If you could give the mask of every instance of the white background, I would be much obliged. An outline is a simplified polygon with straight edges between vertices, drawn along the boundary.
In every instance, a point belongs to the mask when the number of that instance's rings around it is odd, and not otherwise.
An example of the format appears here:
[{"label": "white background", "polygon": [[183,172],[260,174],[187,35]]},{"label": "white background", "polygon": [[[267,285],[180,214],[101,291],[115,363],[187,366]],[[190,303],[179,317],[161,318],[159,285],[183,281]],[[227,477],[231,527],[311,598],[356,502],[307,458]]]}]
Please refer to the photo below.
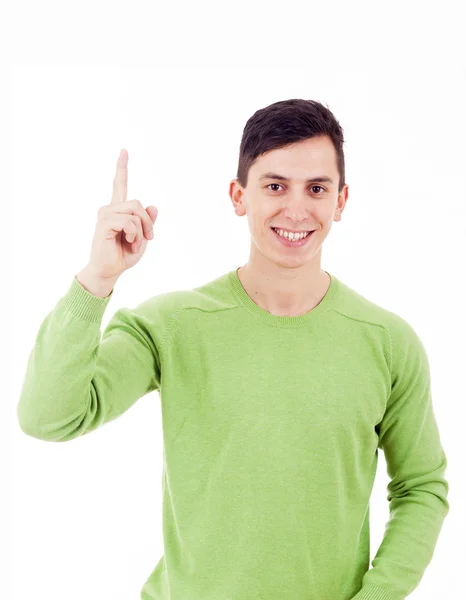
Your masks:
[{"label": "white background", "polygon": [[[260,4],[230,6],[177,3],[172,10],[134,4],[69,5],[64,3],[18,5],[11,20],[11,203],[11,241],[4,239],[12,258],[12,394],[3,397],[5,420],[12,428],[1,437],[11,461],[12,559],[1,562],[12,575],[13,594],[2,577],[0,597],[18,600],[138,600],[139,590],[163,552],[161,526],[162,429],[158,392],[145,396],[117,420],[80,439],[64,444],[47,443],[26,436],[18,427],[15,412],[26,366],[39,326],[87,262],[99,207],[109,202],[119,148],[129,150],[128,198],[157,206],[159,213],[144,259],[120,278],[103,319],[103,329],[119,306],[133,306],[155,293],[195,287],[247,262],[249,250],[247,219],[235,215],[228,193],[229,181],[236,176],[240,137],[246,121],[257,109],[287,98],[315,99],[328,105],[344,129],[348,200],[341,222],[334,223],[323,249],[322,267],[371,300],[403,316],[420,335],[430,359],[434,408],[448,462],[450,512],[445,522],[432,561],[411,599],[457,598],[462,593],[465,556],[464,343],[466,73],[457,5],[443,2],[441,16],[422,2],[404,6],[331,6]],[[385,463],[382,452],[371,504],[371,559],[380,543],[388,515]],[[10,523],[6,509],[2,515],[5,534]]]}]

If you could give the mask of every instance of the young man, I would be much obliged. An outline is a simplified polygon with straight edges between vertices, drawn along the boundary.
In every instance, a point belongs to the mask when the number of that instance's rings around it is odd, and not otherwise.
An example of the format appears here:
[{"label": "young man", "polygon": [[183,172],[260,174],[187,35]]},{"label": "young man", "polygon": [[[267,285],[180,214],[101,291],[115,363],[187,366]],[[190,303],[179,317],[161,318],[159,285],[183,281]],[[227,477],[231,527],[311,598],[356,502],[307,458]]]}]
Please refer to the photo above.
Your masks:
[{"label": "young man", "polygon": [[[68,291],[42,323],[28,367],[18,409],[21,428],[27,434],[48,441],[67,441],[88,433],[123,414],[139,398],[156,389],[160,393],[164,442],[163,497],[164,552],[141,589],[141,600],[402,600],[418,586],[433,553],[449,505],[447,499],[446,460],[433,410],[428,359],[420,338],[403,318],[371,302],[321,267],[322,246],[334,221],[340,221],[349,193],[345,178],[342,129],[331,112],[317,102],[295,99],[275,103],[256,112],[246,123],[241,144],[237,178],[230,183],[230,197],[237,216],[247,216],[251,239],[249,263],[194,289],[156,295],[132,309],[119,308],[100,337],[101,320],[120,274],[140,259],[156,216],[155,206],[144,210],[137,201],[126,202],[127,155],[120,156],[111,204],[101,210],[89,266],[74,278]],[[383,540],[370,566],[369,505],[380,449],[384,450],[390,481],[388,488],[390,515]]]}]

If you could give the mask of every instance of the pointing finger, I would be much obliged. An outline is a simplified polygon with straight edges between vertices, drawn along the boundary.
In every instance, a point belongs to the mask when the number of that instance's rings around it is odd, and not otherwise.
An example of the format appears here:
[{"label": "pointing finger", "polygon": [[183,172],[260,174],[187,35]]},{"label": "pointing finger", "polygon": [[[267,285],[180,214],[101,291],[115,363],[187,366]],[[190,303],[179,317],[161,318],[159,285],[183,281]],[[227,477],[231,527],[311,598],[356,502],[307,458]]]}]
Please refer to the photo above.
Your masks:
[{"label": "pointing finger", "polygon": [[122,149],[118,158],[116,171],[113,183],[113,192],[111,202],[111,204],[123,202],[127,200],[127,191],[128,171],[127,167],[128,161],[128,154],[126,150]]}]

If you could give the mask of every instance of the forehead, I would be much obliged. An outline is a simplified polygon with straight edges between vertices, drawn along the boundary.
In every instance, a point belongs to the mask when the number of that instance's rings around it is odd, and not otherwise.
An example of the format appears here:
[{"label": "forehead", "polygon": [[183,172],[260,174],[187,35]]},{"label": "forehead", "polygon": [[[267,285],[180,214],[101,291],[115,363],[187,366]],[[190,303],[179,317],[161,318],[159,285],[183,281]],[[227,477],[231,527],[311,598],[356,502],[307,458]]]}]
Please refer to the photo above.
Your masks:
[{"label": "forehead", "polygon": [[256,178],[269,170],[293,179],[304,180],[316,174],[326,174],[333,178],[337,173],[337,165],[335,148],[329,138],[322,136],[301,141],[269,151],[258,157],[250,169],[251,175]]}]

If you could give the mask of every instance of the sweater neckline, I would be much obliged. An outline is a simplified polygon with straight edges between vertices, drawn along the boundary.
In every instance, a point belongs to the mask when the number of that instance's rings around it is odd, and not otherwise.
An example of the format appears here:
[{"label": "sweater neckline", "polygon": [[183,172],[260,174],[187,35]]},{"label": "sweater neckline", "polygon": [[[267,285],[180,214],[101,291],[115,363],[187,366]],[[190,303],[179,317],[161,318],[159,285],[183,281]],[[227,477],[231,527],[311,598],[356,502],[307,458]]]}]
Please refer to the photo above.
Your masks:
[{"label": "sweater neckline", "polygon": [[246,291],[241,282],[238,275],[238,270],[242,267],[238,267],[228,273],[228,279],[234,294],[243,307],[247,309],[249,313],[258,318],[265,323],[275,326],[285,328],[296,328],[316,321],[324,315],[329,308],[333,305],[341,287],[340,283],[337,277],[326,271],[330,278],[330,284],[325,295],[319,303],[308,312],[298,316],[280,316],[272,314],[255,303]]}]

